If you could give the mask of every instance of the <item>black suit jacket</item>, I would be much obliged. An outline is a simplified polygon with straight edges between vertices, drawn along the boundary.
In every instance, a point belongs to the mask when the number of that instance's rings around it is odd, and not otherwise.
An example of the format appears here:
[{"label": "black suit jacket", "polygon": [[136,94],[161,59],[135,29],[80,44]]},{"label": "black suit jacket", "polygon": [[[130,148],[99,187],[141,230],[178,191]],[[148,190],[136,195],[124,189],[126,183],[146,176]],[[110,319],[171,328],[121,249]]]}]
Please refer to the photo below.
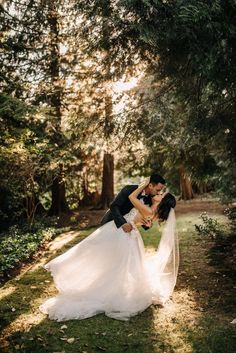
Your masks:
[{"label": "black suit jacket", "polygon": [[[112,220],[114,220],[115,223],[118,229],[120,227],[127,222],[123,216],[124,215],[126,214],[134,207],[130,200],[128,196],[136,189],[138,188],[138,185],[128,185],[123,188],[118,194],[115,198],[110,205],[110,208],[106,213],[102,219],[101,222],[102,225]],[[152,204],[151,200],[151,196],[148,195],[147,199],[145,200],[145,204],[151,205]],[[139,200],[141,197],[141,192],[138,196]],[[144,226],[143,227],[144,229],[148,229],[148,227]]]}]

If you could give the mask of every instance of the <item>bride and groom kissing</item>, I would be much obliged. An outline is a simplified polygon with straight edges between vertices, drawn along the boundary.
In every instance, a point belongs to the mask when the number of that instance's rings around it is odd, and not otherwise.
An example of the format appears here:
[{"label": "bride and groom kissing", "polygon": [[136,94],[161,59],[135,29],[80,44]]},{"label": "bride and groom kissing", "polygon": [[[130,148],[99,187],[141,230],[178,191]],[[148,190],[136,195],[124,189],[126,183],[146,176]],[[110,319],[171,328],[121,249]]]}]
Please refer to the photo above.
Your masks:
[{"label": "bride and groom kissing", "polygon": [[[84,239],[61,255],[48,262],[44,267],[52,276],[59,293],[56,297],[50,298],[40,305],[40,310],[53,320],[62,321],[73,319],[82,320],[102,313],[111,318],[119,320],[127,320],[147,309],[152,304],[165,304],[172,295],[177,279],[179,260],[178,238],[175,228],[175,215],[174,208],[176,204],[174,196],[168,192],[163,192],[165,185],[165,181],[159,174],[154,174],[139,185],[129,185],[124,187],[111,203],[110,208],[106,213],[101,222],[101,226]],[[139,230],[140,226],[146,230],[150,228],[155,220],[160,224],[164,224],[161,237],[157,251],[151,253],[145,251],[143,240]]]},{"label": "bride and groom kissing", "polygon": [[140,222],[144,229],[149,229],[152,225],[154,218],[152,217],[145,217],[144,215],[148,213],[148,210],[141,206],[138,202],[134,203],[134,198],[132,198],[132,194],[136,189],[135,196],[136,198],[146,205],[150,206],[153,210],[157,209],[157,204],[158,206],[159,219],[166,220],[168,216],[171,207],[175,207],[176,203],[174,196],[169,193],[163,192],[165,185],[165,179],[158,174],[153,174],[139,186],[137,185],[128,185],[123,188],[116,197],[111,204],[109,209],[106,213],[101,222],[102,225],[110,221],[114,220],[114,221],[118,229],[120,226],[126,232],[130,232],[133,228],[131,224],[127,222],[123,215],[127,214],[135,206],[140,212]]}]

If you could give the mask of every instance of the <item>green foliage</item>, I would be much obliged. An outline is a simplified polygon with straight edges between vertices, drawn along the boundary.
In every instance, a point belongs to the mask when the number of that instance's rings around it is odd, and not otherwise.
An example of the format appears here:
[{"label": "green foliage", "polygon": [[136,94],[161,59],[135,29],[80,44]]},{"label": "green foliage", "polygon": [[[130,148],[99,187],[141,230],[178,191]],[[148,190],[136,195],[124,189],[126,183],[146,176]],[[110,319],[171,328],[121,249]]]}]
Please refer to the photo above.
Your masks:
[{"label": "green foliage", "polygon": [[[130,30],[121,14],[120,8],[112,1],[103,2],[97,1],[87,4],[82,1],[55,1],[46,2],[10,1],[6,0],[0,7],[0,29],[3,33],[1,39],[3,50],[0,62],[2,81],[0,87],[4,98],[0,100],[0,116],[3,120],[3,141],[0,141],[0,160],[3,164],[1,177],[4,196],[0,212],[4,215],[4,224],[16,222],[24,216],[32,220],[37,204],[42,203],[47,212],[54,208],[63,191],[71,208],[75,208],[86,193],[97,191],[101,184],[101,161],[102,153],[106,147],[115,150],[120,143],[119,132],[121,119],[114,119],[109,85],[126,74],[127,78],[132,75],[139,60],[136,49],[126,35]],[[58,192],[49,193],[53,188],[53,183],[58,177],[63,188]],[[33,208],[26,207],[26,202],[31,204]],[[104,136],[106,136],[106,146],[104,146]],[[108,135],[113,142],[108,143]],[[32,108],[30,112],[25,108]]]},{"label": "green foliage", "polygon": [[[145,133],[145,142],[150,152],[150,158],[159,151],[167,156],[168,168],[182,160],[189,175],[195,183],[206,184],[227,195],[231,199],[236,196],[235,176],[235,142],[236,137],[235,120],[235,93],[236,69],[234,57],[236,38],[236,28],[235,21],[236,9],[235,2],[231,0],[223,1],[215,0],[210,2],[205,0],[197,1],[144,1],[129,0],[120,2],[127,8],[127,15],[130,11],[133,15],[132,22],[134,39],[145,54],[148,64],[147,73],[143,80],[147,87],[146,92],[141,91],[140,95],[141,99],[137,107],[136,118]],[[169,135],[170,140],[163,139]],[[163,153],[159,150],[163,146]],[[171,174],[176,175],[174,169]],[[160,156],[156,161],[161,160]],[[172,124],[172,134],[170,128]]]},{"label": "green foliage", "polygon": [[[82,1],[66,1],[30,2],[23,0],[6,0],[0,7],[0,23],[2,51],[0,60],[1,76],[0,91],[0,160],[1,166],[0,205],[1,225],[9,225],[24,217],[31,223],[41,204],[46,212],[52,203],[51,192],[53,181],[57,178],[63,184],[69,206],[75,208],[86,193],[97,192],[101,185],[101,162],[102,152],[107,149],[116,154],[117,168],[127,176],[147,175],[154,171],[164,174],[173,191],[179,194],[179,168],[181,163],[197,189],[218,190],[229,200],[236,195],[235,161],[235,85],[236,79],[235,58],[235,3],[231,0],[191,1],[92,1],[87,4]],[[138,89],[112,97],[111,85],[122,78],[128,80],[145,69],[145,73]],[[112,105],[124,99],[127,108],[119,114],[115,113]]]},{"label": "green foliage", "polygon": [[52,239],[57,233],[62,231],[51,227],[45,227],[45,225],[40,222],[35,222],[33,228],[29,229],[28,225],[19,226],[15,225],[10,227],[8,233],[1,233],[0,248],[0,274],[2,273],[7,274],[9,270],[10,270],[18,266],[23,261],[29,259],[31,255],[35,252],[44,241]]},{"label": "green foliage", "polygon": [[215,218],[210,217],[207,213],[208,212],[203,212],[200,217],[201,223],[202,224],[195,224],[195,229],[199,235],[204,237],[208,237],[217,242],[229,237],[234,236],[235,238],[236,226],[236,210],[235,206],[230,208],[226,208],[224,212],[224,213],[227,217],[229,222],[228,222],[227,226],[221,223]]},{"label": "green foliage", "polygon": [[217,240],[215,241],[222,239],[224,236],[225,231],[223,227],[217,220],[217,219],[212,218],[206,213],[208,212],[203,212],[200,217],[202,224],[199,225],[195,224],[195,228],[198,234],[205,237],[209,237],[213,240]]},{"label": "green foliage", "polygon": [[224,212],[228,219],[230,223],[231,234],[232,233],[235,237],[236,233],[236,207],[230,207],[232,208],[227,208]]}]

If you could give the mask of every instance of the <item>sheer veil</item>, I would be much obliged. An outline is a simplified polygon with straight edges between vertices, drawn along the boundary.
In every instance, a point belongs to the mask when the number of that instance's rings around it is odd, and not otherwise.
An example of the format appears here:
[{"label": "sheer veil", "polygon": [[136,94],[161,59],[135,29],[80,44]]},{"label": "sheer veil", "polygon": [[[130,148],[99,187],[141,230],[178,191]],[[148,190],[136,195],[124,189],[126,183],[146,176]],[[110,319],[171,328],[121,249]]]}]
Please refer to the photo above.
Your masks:
[{"label": "sheer veil", "polygon": [[168,218],[164,226],[160,242],[157,251],[153,254],[147,259],[147,263],[148,271],[152,288],[153,297],[152,299],[154,304],[163,304],[169,299],[173,292],[176,283],[179,265],[179,244],[178,237],[176,229],[176,221],[175,212],[173,208],[171,208]]}]

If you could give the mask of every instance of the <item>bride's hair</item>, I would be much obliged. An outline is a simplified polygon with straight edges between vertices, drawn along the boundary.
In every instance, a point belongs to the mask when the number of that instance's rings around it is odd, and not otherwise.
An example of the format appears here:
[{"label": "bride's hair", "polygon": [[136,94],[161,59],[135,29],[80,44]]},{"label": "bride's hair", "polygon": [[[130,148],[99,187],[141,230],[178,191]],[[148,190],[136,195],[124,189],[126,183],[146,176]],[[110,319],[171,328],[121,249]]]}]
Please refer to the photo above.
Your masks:
[{"label": "bride's hair", "polygon": [[176,200],[175,198],[171,193],[167,193],[163,198],[159,204],[157,208],[157,213],[159,221],[162,221],[160,222],[167,220],[170,210],[176,206]]}]

